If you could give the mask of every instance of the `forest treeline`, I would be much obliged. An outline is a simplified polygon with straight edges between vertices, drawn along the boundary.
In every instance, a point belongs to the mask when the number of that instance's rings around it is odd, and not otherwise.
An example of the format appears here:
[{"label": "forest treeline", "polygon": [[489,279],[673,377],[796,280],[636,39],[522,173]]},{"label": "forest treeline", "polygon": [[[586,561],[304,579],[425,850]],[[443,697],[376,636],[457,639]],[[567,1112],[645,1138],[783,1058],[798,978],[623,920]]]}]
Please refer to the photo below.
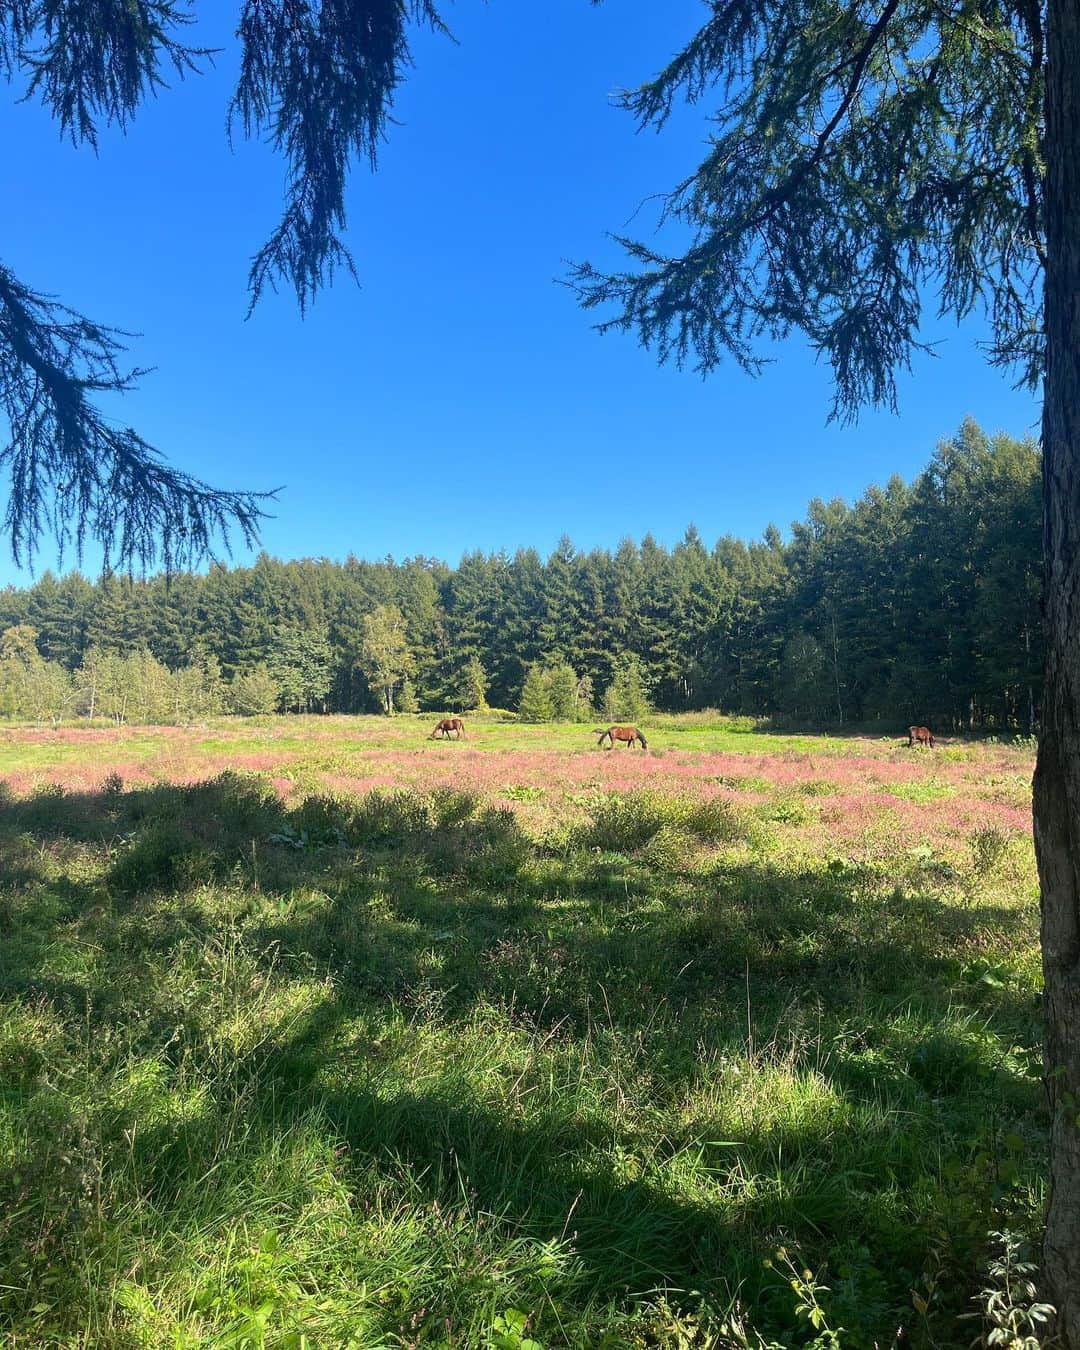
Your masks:
[{"label": "forest treeline", "polygon": [[786,542],[773,525],[754,543],[724,536],[709,549],[692,526],[671,550],[649,538],[579,553],[565,537],[546,560],[531,548],[510,555],[469,553],[453,568],[435,559],[282,562],[262,554],[253,565],[146,579],[44,574],[33,586],[0,592],[0,712],[46,720],[86,714],[125,720],[184,720],[217,712],[463,710],[487,704],[533,716],[639,715],[644,695],[657,710],[717,709],[816,723],[929,721],[938,726],[1032,729],[1043,651],[1040,629],[1040,459],[1036,442],[986,434],[968,420],[910,485],[895,476],[854,502],[813,500]]}]

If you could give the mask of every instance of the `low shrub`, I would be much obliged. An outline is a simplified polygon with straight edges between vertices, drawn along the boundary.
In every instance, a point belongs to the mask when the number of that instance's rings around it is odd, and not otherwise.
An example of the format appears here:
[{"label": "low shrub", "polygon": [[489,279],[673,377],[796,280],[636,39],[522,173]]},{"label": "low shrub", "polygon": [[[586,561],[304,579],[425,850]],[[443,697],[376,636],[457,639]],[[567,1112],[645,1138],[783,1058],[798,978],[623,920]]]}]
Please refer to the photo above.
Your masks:
[{"label": "low shrub", "polygon": [[753,819],[747,811],[724,797],[717,796],[698,801],[690,800],[685,803],[683,822],[685,829],[706,842],[716,844],[733,842],[748,837],[752,831]]},{"label": "low shrub", "polygon": [[759,809],[762,819],[777,823],[798,825],[807,823],[814,819],[815,813],[806,800],[796,793],[782,792],[762,804]]},{"label": "low shrub", "polygon": [[643,791],[629,794],[611,794],[597,798],[588,808],[591,820],[580,842],[586,846],[613,852],[631,852],[645,845],[676,813],[659,794]]},{"label": "low shrub", "polygon": [[376,789],[353,800],[345,828],[345,835],[350,844],[382,845],[403,842],[411,836],[431,831],[433,821],[430,801],[415,793],[404,789],[387,791]]},{"label": "low shrub", "polygon": [[751,814],[720,795],[702,800],[671,796],[650,790],[636,792],[598,795],[582,800],[592,820],[576,841],[585,846],[618,852],[632,852],[645,846],[662,829],[669,827],[708,843],[718,844],[748,838],[755,828]]},{"label": "low shrub", "polygon": [[107,880],[111,888],[122,894],[131,895],[154,890],[180,890],[204,883],[222,875],[227,868],[221,854],[202,846],[179,821],[161,820],[149,822],[120,854],[109,871]]},{"label": "low shrub", "polygon": [[1010,842],[1009,836],[996,826],[989,825],[975,829],[969,839],[972,856],[972,871],[980,878],[990,876],[998,869],[1008,853]]},{"label": "low shrub", "polygon": [[649,866],[663,871],[672,872],[681,870],[687,862],[693,846],[691,840],[683,830],[671,824],[662,824],[640,851],[641,858]]}]

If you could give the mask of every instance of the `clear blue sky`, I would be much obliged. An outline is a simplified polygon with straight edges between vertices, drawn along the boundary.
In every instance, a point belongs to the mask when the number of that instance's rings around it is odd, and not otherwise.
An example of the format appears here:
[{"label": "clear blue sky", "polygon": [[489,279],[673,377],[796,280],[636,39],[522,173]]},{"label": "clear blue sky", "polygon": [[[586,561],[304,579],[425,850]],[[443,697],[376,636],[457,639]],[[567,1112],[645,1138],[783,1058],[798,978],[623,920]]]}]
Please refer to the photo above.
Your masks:
[{"label": "clear blue sky", "polygon": [[[104,321],[139,333],[132,356],[155,370],[116,410],[177,464],[222,486],[285,487],[262,543],[279,557],[437,555],[455,562],[464,550],[535,546],[546,553],[564,531],[583,549],[646,533],[673,544],[692,520],[709,543],[724,532],[757,537],[771,520],[786,528],[813,495],[852,497],[896,471],[910,478],[968,413],[989,430],[1035,431],[1037,403],[985,366],[976,347],[980,326],[932,325],[926,333],[943,344],[902,383],[900,414],[866,413],[855,427],[828,425],[829,373],[797,339],[776,350],[777,364],[755,381],[729,363],[707,381],[657,364],[630,336],[598,336],[559,279],[568,260],[616,261],[604,232],[621,228],[646,196],[671,185],[696,163],[706,130],[700,115],[681,116],[669,134],[638,134],[609,94],[648,77],[691,32],[704,11],[697,0],[612,0],[597,9],[584,0],[460,0],[447,11],[459,43],[418,33],[414,69],[397,102],[398,119],[375,176],[358,165],[349,192],[349,235],[362,285],[342,277],[302,321],[289,295],[270,296],[245,323],[247,261],[276,219],[283,169],[264,146],[224,140],[225,109],[237,65],[231,30],[240,0],[204,1],[195,39],[225,48],[212,73],[177,84],[145,108],[128,135],[106,134],[98,156],[63,142],[45,114],[5,88],[0,256],[25,281]],[[0,582],[23,579],[3,553]],[[47,546],[36,569],[56,563]]]}]

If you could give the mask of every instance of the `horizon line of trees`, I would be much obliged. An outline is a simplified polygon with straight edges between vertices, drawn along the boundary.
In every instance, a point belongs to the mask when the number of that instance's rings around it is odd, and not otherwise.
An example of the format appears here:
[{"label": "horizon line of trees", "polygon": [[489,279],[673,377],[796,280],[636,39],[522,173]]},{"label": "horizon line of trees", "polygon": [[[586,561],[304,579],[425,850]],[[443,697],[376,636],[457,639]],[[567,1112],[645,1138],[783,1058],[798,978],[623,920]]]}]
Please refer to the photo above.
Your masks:
[{"label": "horizon line of trees", "polygon": [[895,475],[854,502],[813,500],[785,543],[775,525],[750,544],[726,535],[709,550],[693,525],[672,550],[651,538],[581,553],[564,537],[546,560],[532,548],[499,554],[468,553],[455,569],[436,559],[281,562],[262,553],[253,565],[146,578],[44,574],[33,586],[0,590],[0,714],[54,721],[81,714],[125,721],[184,721],[219,713],[414,711],[514,708],[527,720],[588,718],[596,714],[639,719],[649,707],[668,712],[705,708],[829,724],[891,720],[930,722],[949,728],[1032,730],[1037,720],[1043,641],[1040,613],[1041,460],[1035,440],[987,435],[968,419],[910,485]]}]

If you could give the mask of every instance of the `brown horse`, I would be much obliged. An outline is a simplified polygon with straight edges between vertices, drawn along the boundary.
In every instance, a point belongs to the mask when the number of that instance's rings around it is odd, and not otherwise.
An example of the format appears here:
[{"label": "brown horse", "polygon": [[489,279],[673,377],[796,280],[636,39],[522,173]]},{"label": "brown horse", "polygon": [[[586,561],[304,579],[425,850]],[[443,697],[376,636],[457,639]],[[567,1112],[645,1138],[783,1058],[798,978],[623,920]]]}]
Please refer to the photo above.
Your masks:
[{"label": "brown horse", "polygon": [[627,743],[628,748],[632,748],[635,740],[639,742],[642,749],[647,751],[647,742],[644,736],[636,726],[622,725],[616,725],[606,728],[594,728],[594,734],[598,734],[598,745],[602,745],[606,737],[609,742],[609,749],[613,748],[615,741]]},{"label": "brown horse", "polygon": [[460,717],[449,717],[439,721],[431,735],[432,740],[440,737],[449,738],[450,733],[454,732],[457,739],[465,738],[465,729],[463,721]]},{"label": "brown horse", "polygon": [[909,729],[909,748],[913,748],[916,744],[923,745],[927,745],[931,748],[934,748],[935,740],[933,735],[928,727],[922,726],[911,726]]}]

